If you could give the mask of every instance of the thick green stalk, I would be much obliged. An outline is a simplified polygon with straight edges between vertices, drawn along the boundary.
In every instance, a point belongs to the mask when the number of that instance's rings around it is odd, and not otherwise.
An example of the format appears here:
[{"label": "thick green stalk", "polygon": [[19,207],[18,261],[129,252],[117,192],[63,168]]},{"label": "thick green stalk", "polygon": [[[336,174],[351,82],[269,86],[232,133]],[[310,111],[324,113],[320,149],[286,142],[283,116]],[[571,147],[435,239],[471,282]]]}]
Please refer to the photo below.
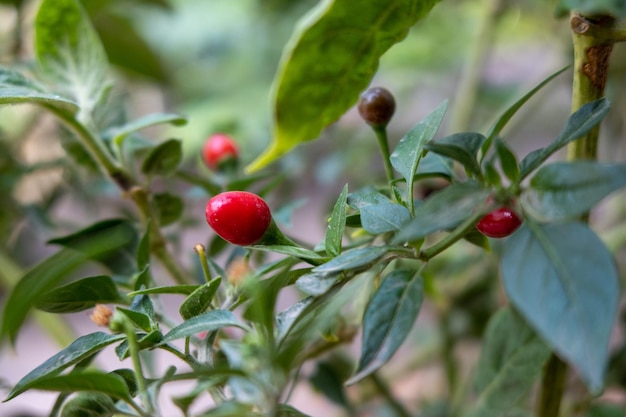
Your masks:
[{"label": "thick green stalk", "polygon": [[[586,17],[574,11],[571,16],[570,21],[574,50],[574,68],[572,102],[572,113],[585,104],[603,98],[608,76],[609,59],[615,42],[626,41],[626,26],[621,22],[610,16],[602,16]],[[544,369],[539,396],[536,407],[538,417],[558,417],[560,412],[560,406],[565,387],[565,382],[567,374],[567,364],[560,360],[556,355],[552,355]],[[568,146],[568,161],[597,159],[598,141],[600,129],[599,125],[587,134]]]},{"label": "thick green stalk", "polygon": [[395,177],[393,168],[391,163],[390,156],[390,151],[389,146],[386,126],[378,126],[373,128],[376,135],[384,164],[386,175],[387,180],[390,184],[394,181]]}]

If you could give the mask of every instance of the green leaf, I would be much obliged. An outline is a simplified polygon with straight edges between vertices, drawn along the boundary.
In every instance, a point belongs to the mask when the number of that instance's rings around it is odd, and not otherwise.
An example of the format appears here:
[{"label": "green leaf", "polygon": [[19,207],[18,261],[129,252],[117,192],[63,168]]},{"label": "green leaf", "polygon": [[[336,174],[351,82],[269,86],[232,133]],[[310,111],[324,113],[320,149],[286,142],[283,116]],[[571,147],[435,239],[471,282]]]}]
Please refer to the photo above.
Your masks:
[{"label": "green leaf", "polygon": [[478,152],[486,139],[483,135],[479,133],[468,132],[455,134],[436,140],[428,142],[423,146],[427,150],[445,156],[457,161],[463,165],[467,171],[479,178],[482,176],[481,170],[477,158]]},{"label": "green leaf", "polygon": [[335,403],[344,407],[349,411],[351,406],[345,391],[342,365],[344,365],[344,369],[346,364],[339,362],[338,364],[331,361],[321,361],[323,362],[318,362],[314,373],[310,376],[309,380],[312,386],[326,397]]},{"label": "green leaf", "polygon": [[95,370],[81,370],[64,375],[50,376],[38,379],[30,384],[29,389],[34,389],[59,392],[71,392],[82,391],[99,392],[116,398],[125,400],[130,399],[127,386],[123,378],[119,375],[107,373]]},{"label": "green leaf", "polygon": [[403,342],[411,329],[417,317],[423,298],[423,281],[420,275],[414,271],[404,270],[393,270],[385,279],[370,301],[366,309],[363,321],[363,340],[361,356],[356,374],[349,379],[346,384],[352,384],[364,378],[384,365],[393,355]]},{"label": "green leaf", "polygon": [[35,300],[44,293],[51,290],[65,279],[69,273],[90,259],[106,260],[110,256],[117,253],[123,253],[122,249],[128,245],[133,236],[131,230],[127,229],[127,225],[114,222],[108,223],[99,223],[100,227],[90,230],[94,233],[77,234],[79,239],[75,240],[68,237],[68,246],[73,247],[75,243],[78,251],[65,249],[53,255],[40,263],[24,275],[13,289],[6,301],[3,311],[0,333],[0,339],[9,338],[11,342],[15,342],[18,332]]},{"label": "green leaf", "polygon": [[377,234],[394,231],[399,231],[410,219],[410,215],[408,209],[400,204],[390,203],[385,204],[369,205],[362,207],[360,211],[362,226],[368,233]]},{"label": "green leaf", "polygon": [[35,301],[35,307],[41,310],[52,313],[68,313],[82,311],[93,307],[97,304],[116,303],[123,303],[126,301],[118,292],[115,282],[108,276],[101,275],[101,276],[88,277],[54,289],[43,294]]},{"label": "green leaf", "polygon": [[34,369],[19,381],[8,396],[4,401],[8,401],[27,390],[35,383],[39,380],[51,376],[56,375],[67,368],[98,352],[107,346],[113,343],[125,339],[124,335],[117,334],[113,335],[100,332],[96,332],[78,338],[67,347],[56,354]]},{"label": "green leaf", "polygon": [[626,164],[609,164],[590,161],[577,161],[566,163],[555,163],[541,167],[531,180],[530,187],[522,194],[521,201],[525,210],[540,221],[548,221],[579,216],[587,212],[608,195],[626,185]]},{"label": "green leaf", "polygon": [[626,18],[626,4],[620,0],[560,0],[557,6],[556,13],[564,17],[570,11],[575,10],[586,16],[606,15],[610,15],[617,18]]},{"label": "green leaf", "polygon": [[308,297],[301,300],[292,306],[282,311],[276,315],[276,325],[277,339],[280,341],[286,336],[294,324],[300,317],[301,315],[314,301],[314,297]]},{"label": "green leaf", "polygon": [[453,184],[434,194],[416,208],[414,218],[402,228],[392,241],[393,244],[398,244],[415,241],[437,231],[452,229],[472,215],[478,207],[486,201],[489,191],[472,182]]},{"label": "green leaf", "polygon": [[200,285],[184,284],[186,285],[164,286],[154,287],[146,289],[138,290],[128,293],[128,296],[144,295],[155,294],[181,294],[188,295],[192,293],[201,286]]},{"label": "green leaf", "polygon": [[136,262],[138,270],[142,270],[150,266],[150,233],[151,223],[148,223],[145,231],[139,242],[136,252]]},{"label": "green leaf", "polygon": [[[139,350],[152,349],[159,344],[163,339],[162,333],[158,330],[153,330],[147,333],[138,333],[137,335],[139,337],[137,341]],[[125,359],[130,356],[130,352],[128,342],[128,340],[125,340],[115,348],[115,352],[118,357],[120,361]]]},{"label": "green leaf", "polygon": [[380,193],[373,187],[368,187],[349,194],[347,200],[348,205],[353,208],[359,210],[363,207],[369,205],[391,203],[390,199],[384,195]]},{"label": "green leaf", "polygon": [[382,2],[359,3],[357,10],[352,0],[324,0],[299,22],[283,54],[274,83],[274,126],[273,141],[269,148],[247,168],[251,171],[260,169],[303,142],[315,139],[325,127],[334,122],[356,102],[361,92],[367,87],[377,70],[379,59],[391,46],[405,38],[410,28],[436,4],[439,0],[393,0]]},{"label": "green leaf", "polygon": [[442,122],[447,109],[447,101],[445,101],[407,133],[400,141],[390,156],[391,163],[395,170],[399,172],[406,181],[408,190],[413,190],[414,178],[423,155],[423,148],[426,142],[430,141],[434,137]]},{"label": "green leaf", "polygon": [[504,173],[511,182],[516,183],[519,181],[520,171],[516,155],[513,152],[504,141],[497,139],[496,142],[496,151],[500,160],[500,164]]},{"label": "green leaf", "polygon": [[600,123],[606,115],[610,108],[610,104],[607,99],[603,98],[584,105],[570,116],[563,130],[557,138],[547,147],[538,149],[529,153],[520,163],[520,170],[521,178],[524,178],[539,166],[554,153],[571,142],[583,136]]},{"label": "green leaf", "polygon": [[316,273],[312,272],[299,277],[295,284],[298,289],[308,295],[317,296],[324,294],[339,280],[340,274],[336,272],[334,273]]},{"label": "green leaf", "polygon": [[132,273],[136,271],[135,255],[138,238],[137,230],[128,219],[107,219],[99,222],[66,236],[55,238],[48,241],[49,244],[55,244],[84,253],[91,259],[101,263],[109,268],[112,272],[122,275]]},{"label": "green leaf", "polygon": [[149,316],[145,313],[138,311],[117,306],[116,309],[118,311],[128,318],[132,323],[140,329],[144,331],[149,332],[153,329],[153,324]]},{"label": "green leaf", "polygon": [[481,149],[483,159],[487,154],[487,152],[492,142],[501,132],[506,125],[519,109],[533,96],[548,83],[569,68],[566,67],[549,76],[512,105],[499,117],[491,128],[487,135],[487,139]]},{"label": "green leaf", "polygon": [[326,232],[325,239],[325,249],[328,255],[332,256],[336,256],[341,253],[342,245],[342,240],[346,224],[346,209],[348,190],[348,185],[346,184],[343,188],[341,193],[333,209]]},{"label": "green leaf", "polygon": [[61,411],[60,417],[113,417],[117,413],[114,401],[107,395],[102,393],[84,392],[74,396],[67,401],[63,403],[63,407]]},{"label": "green leaf", "polygon": [[357,248],[346,251],[329,261],[319,266],[315,267],[312,271],[316,273],[320,273],[324,274],[344,271],[367,267],[375,262],[392,249],[386,246],[371,246],[373,247]]},{"label": "green leaf", "polygon": [[449,158],[439,155],[435,153],[429,152],[420,160],[416,174],[414,179],[438,176],[448,179],[454,178],[455,176],[454,168],[452,162]]},{"label": "green leaf", "polygon": [[36,46],[38,61],[45,75],[55,81],[60,89],[71,96],[78,104],[85,115],[91,115],[107,85],[106,78],[108,63],[104,49],[89,20],[78,1],[74,0],[42,0],[35,22]]},{"label": "green leaf", "polygon": [[229,310],[213,310],[194,317],[173,328],[164,337],[162,343],[167,343],[177,339],[188,337],[205,331],[209,332],[218,330],[224,327],[238,327],[247,331],[247,326],[239,321]]},{"label": "green leaf", "polygon": [[204,312],[209,308],[214,297],[218,290],[222,280],[221,277],[217,277],[204,285],[201,286],[191,293],[183,302],[179,307],[179,311],[182,317],[186,320],[199,315]]},{"label": "green leaf", "polygon": [[79,109],[78,104],[74,101],[60,96],[47,91],[41,86],[34,83],[19,73],[4,67],[0,66],[0,105],[7,104],[19,104],[28,103],[40,105],[44,107],[49,108],[66,115],[73,116]]},{"label": "green leaf", "polygon": [[168,193],[157,193],[152,195],[158,217],[160,226],[164,227],[176,222],[183,215],[184,205],[182,198],[176,195]]},{"label": "green leaf", "polygon": [[534,382],[541,373],[545,363],[549,357],[551,352],[549,348],[524,321],[519,315],[509,308],[504,308],[495,314],[490,320],[486,330],[483,346],[475,378],[475,388],[478,394],[478,399],[463,417],[499,417],[506,414],[532,387]]},{"label": "green leaf", "polygon": [[143,129],[149,127],[161,124],[172,124],[178,126],[183,125],[187,123],[187,119],[183,116],[175,114],[158,113],[154,113],[133,121],[121,126],[116,127],[103,135],[106,137],[111,137],[114,143],[121,146],[125,138],[132,133]]},{"label": "green leaf", "polygon": [[279,404],[277,408],[277,417],[310,417],[309,415],[305,414],[291,406],[287,404]]},{"label": "green leaf", "polygon": [[534,329],[558,354],[575,368],[592,392],[598,392],[602,387],[608,356],[608,344],[613,322],[616,316],[619,292],[617,271],[612,256],[594,232],[584,223],[571,223],[539,225],[527,220],[524,226],[505,241],[501,261],[502,276],[506,292],[511,301]]},{"label": "green leaf", "polygon": [[315,252],[301,247],[285,245],[270,245],[268,246],[252,246],[255,250],[259,250],[268,252],[272,252],[290,256],[307,261],[308,262],[310,261],[314,264],[318,264],[327,260],[329,258],[324,257],[319,254]]},{"label": "green leaf", "polygon": [[168,176],[173,174],[177,169],[182,160],[182,146],[180,140],[176,139],[171,139],[161,143],[154,148],[153,148],[144,161],[141,168],[142,172],[147,175],[157,175]]}]

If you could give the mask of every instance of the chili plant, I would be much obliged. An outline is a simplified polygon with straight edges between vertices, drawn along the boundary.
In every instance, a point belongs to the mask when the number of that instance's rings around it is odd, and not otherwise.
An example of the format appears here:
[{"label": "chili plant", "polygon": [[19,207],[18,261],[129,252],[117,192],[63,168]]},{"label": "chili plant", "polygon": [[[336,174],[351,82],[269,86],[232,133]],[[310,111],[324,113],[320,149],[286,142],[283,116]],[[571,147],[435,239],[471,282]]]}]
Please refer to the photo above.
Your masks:
[{"label": "chili plant", "polygon": [[[469,284],[467,292],[449,300],[438,288],[442,264],[457,245],[476,245],[498,260],[500,280],[486,285],[502,287],[506,296],[480,322],[481,353],[475,369],[472,391],[467,380],[460,384],[450,331],[441,346],[449,393],[441,416],[527,416],[558,417],[568,367],[586,387],[585,399],[571,409],[579,415],[593,409],[593,398],[605,389],[610,354],[609,343],[618,313],[620,294],[618,271],[611,252],[587,222],[588,214],[603,199],[626,185],[626,164],[596,161],[599,126],[611,106],[603,96],[612,44],[626,39],[626,8],[614,2],[560,1],[558,11],[570,15],[574,45],[572,113],[554,141],[525,155],[515,154],[502,131],[519,109],[548,82],[572,71],[558,70],[503,112],[486,132],[462,132],[436,137],[448,107],[446,100],[435,108],[390,149],[386,127],[399,102],[384,88],[368,89],[382,55],[437,4],[436,0],[393,1],[389,2],[333,0],[320,2],[296,28],[281,60],[273,89],[273,143],[243,172],[232,162],[227,170],[207,176],[182,169],[181,140],[140,141],[136,132],[153,125],[186,123],[185,117],[175,114],[154,114],[121,123],[104,123],[101,113],[111,99],[112,84],[105,49],[77,0],[42,0],[35,21],[36,69],[0,67],[0,104],[35,104],[55,115],[69,132],[86,160],[119,189],[120,196],[133,202],[136,211],[127,217],[105,219],[47,242],[61,248],[22,276],[4,303],[0,337],[14,344],[31,309],[57,314],[93,310],[92,320],[107,329],[82,335],[26,375],[12,388],[5,402],[31,389],[60,392],[50,415],[163,416],[159,401],[162,386],[184,380],[193,382],[189,392],[172,400],[183,415],[218,416],[305,416],[290,404],[290,394],[307,362],[317,363],[313,383],[351,415],[359,414],[344,387],[372,384],[399,416],[413,415],[394,395],[379,371],[399,350],[415,324],[425,298],[446,306],[481,292],[484,282]],[[325,236],[320,242],[299,242],[284,235],[271,215],[279,210],[262,199],[276,191],[276,172],[265,167],[298,145],[311,140],[358,102],[358,109],[379,142],[386,178],[359,190],[345,184],[329,216]],[[173,250],[163,227],[178,224],[185,204],[181,194],[158,192],[162,182],[197,185],[205,193],[207,223],[229,243],[215,236],[209,246],[194,245],[199,267],[192,271]],[[149,378],[145,355],[159,349],[174,356],[179,365]],[[130,357],[131,368],[107,370],[91,366],[96,355],[112,345],[120,361]],[[362,332],[361,353],[352,370],[332,355]],[[447,186],[423,199],[416,193],[417,184],[434,177],[444,179]],[[72,272],[89,261],[99,263],[108,273],[68,280]],[[171,293],[182,296],[178,317],[169,317],[160,300]],[[293,289],[300,299],[278,312],[278,296]],[[236,142],[228,137],[226,158],[238,160]],[[205,160],[216,171],[222,156],[210,153]],[[555,153],[568,146],[568,161],[554,161]],[[450,326],[450,316],[442,314],[443,326]]]}]

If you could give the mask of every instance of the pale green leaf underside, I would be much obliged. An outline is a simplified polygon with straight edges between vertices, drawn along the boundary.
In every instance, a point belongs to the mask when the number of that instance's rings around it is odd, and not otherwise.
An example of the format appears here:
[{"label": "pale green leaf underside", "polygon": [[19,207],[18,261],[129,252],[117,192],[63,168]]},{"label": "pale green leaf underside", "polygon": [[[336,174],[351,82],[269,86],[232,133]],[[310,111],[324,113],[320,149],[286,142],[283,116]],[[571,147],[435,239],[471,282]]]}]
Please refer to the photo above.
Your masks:
[{"label": "pale green leaf underside", "polygon": [[274,124],[273,141],[268,149],[247,168],[252,172],[267,165],[299,144],[316,138],[324,128],[335,121],[355,103],[360,93],[367,87],[378,67],[379,59],[392,45],[405,38],[409,29],[436,4],[439,0],[401,0],[377,1],[356,3],[351,0],[327,0],[322,2],[299,23],[285,49],[274,84]]}]

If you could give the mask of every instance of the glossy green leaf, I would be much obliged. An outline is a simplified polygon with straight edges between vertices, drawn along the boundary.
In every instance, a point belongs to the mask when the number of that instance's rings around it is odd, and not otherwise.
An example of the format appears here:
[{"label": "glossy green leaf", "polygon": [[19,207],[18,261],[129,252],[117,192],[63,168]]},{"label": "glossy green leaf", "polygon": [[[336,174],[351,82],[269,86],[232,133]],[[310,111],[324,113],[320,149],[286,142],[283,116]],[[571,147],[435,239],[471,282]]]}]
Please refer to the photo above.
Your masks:
[{"label": "glossy green leaf", "polygon": [[481,170],[477,158],[478,152],[486,139],[483,135],[479,133],[468,132],[455,134],[426,143],[423,147],[427,150],[447,157],[457,161],[463,165],[466,170],[477,177],[481,177]]},{"label": "glossy green leaf", "polygon": [[78,338],[67,347],[50,358],[30,372],[19,381],[8,396],[4,401],[8,401],[27,390],[40,379],[59,374],[63,370],[100,351],[107,346],[111,344],[124,339],[125,335],[115,334],[114,335],[101,332],[96,332]]},{"label": "glossy green leaf", "polygon": [[448,158],[435,153],[429,152],[420,160],[415,177],[416,179],[430,177],[443,177],[447,179],[455,178],[455,173],[452,161]]},{"label": "glossy green leaf", "polygon": [[519,165],[516,156],[513,152],[504,141],[500,140],[496,140],[496,151],[503,171],[507,178],[514,183],[518,182],[520,175]]},{"label": "glossy green leaf", "polygon": [[108,67],[108,61],[103,47],[90,21],[77,0],[43,0],[41,4],[35,20],[36,48],[39,64],[45,75],[51,78],[63,92],[70,95],[78,104],[85,115],[90,115],[98,102],[107,85],[106,74]]},{"label": "glossy green leaf", "polygon": [[[126,219],[108,219],[96,223],[69,235],[52,239],[47,243],[63,246],[87,254],[89,258],[106,266],[114,273],[122,275],[136,272],[136,265],[135,256],[138,239],[137,231],[131,222]],[[98,250],[94,255],[89,252]]]},{"label": "glossy green leaf", "polygon": [[313,251],[303,248],[295,246],[281,245],[271,245],[267,246],[252,246],[255,250],[259,250],[281,254],[290,256],[301,259],[306,261],[310,261],[315,264],[318,264],[328,259]]},{"label": "glossy green leaf", "polygon": [[519,109],[533,96],[548,83],[569,68],[565,67],[549,76],[512,105],[498,118],[487,134],[487,139],[483,145],[481,151],[483,159],[487,154],[487,152],[492,142],[501,132],[506,125]]},{"label": "glossy green leaf", "polygon": [[112,417],[117,413],[114,401],[108,395],[101,393],[87,392],[83,392],[73,396],[67,401],[63,403],[63,407],[60,414],[60,417]]},{"label": "glossy green leaf", "polygon": [[188,337],[203,332],[209,332],[218,330],[224,327],[237,327],[246,330],[247,326],[241,322],[229,310],[213,310],[194,317],[173,328],[164,336],[163,343],[167,343],[177,339]]},{"label": "glossy green leaf", "polygon": [[200,285],[186,284],[185,285],[165,286],[154,287],[145,289],[139,290],[134,291],[128,294],[128,296],[145,295],[154,294],[179,294],[188,295],[192,293],[201,286]]},{"label": "glossy green leaf", "polygon": [[423,297],[423,281],[420,275],[414,271],[404,270],[393,270],[384,280],[370,301],[366,309],[363,320],[363,337],[361,357],[356,373],[345,384],[352,384],[364,378],[384,365],[393,355],[403,342],[414,324],[420,309]]},{"label": "glossy green leaf", "polygon": [[42,390],[60,392],[71,392],[84,391],[99,392],[120,399],[130,399],[128,388],[123,378],[119,375],[107,373],[95,370],[82,370],[63,375],[50,376],[38,379],[30,384],[28,388]]},{"label": "glossy green leaf", "polygon": [[[2,317],[2,326],[0,330],[0,339],[8,338],[13,343],[33,303],[44,293],[51,290],[65,279],[69,273],[90,259],[108,260],[110,256],[121,251],[133,240],[133,232],[124,225],[116,222],[102,222],[98,228],[91,229],[92,233],[77,233],[78,240],[68,238],[64,243],[73,248],[62,250],[43,261],[25,274],[16,285],[6,300]],[[72,249],[76,246],[77,251]]]},{"label": "glossy green leaf", "polygon": [[153,324],[148,315],[142,312],[117,306],[116,309],[118,311],[128,318],[135,326],[144,331],[149,332],[153,329]]},{"label": "glossy green leaf", "polygon": [[10,69],[0,66],[0,105],[5,104],[19,104],[28,103],[40,105],[71,116],[75,114],[79,109],[78,104],[74,101],[49,92],[43,87],[31,81],[19,73]]},{"label": "glossy green leaf", "polygon": [[524,321],[519,315],[509,308],[504,308],[495,314],[490,320],[486,330],[482,350],[475,377],[475,388],[478,394],[478,398],[464,417],[499,417],[507,414],[532,387],[535,381],[541,374],[545,363],[549,357],[551,352],[549,348]]},{"label": "glossy green leaf", "polygon": [[478,207],[486,201],[489,191],[474,183],[468,182],[466,183],[458,183],[450,185],[429,197],[425,202],[417,207],[415,211],[415,217],[408,223],[404,225],[402,229],[392,240],[392,244],[399,244],[418,240],[434,232],[453,228],[461,223],[473,214]]},{"label": "glossy green leaf", "polygon": [[407,208],[399,204],[391,203],[386,204],[368,205],[363,207],[360,211],[362,226],[367,232],[374,234],[380,234],[393,231],[399,231],[410,219],[410,215]]},{"label": "glossy green leaf", "polygon": [[557,138],[547,147],[538,149],[531,152],[520,162],[520,174],[522,179],[524,178],[543,163],[548,158],[554,153],[571,142],[586,134],[601,122],[608,112],[610,108],[610,104],[607,99],[603,98],[584,105],[570,116],[563,130]]},{"label": "glossy green leaf", "polygon": [[348,205],[353,208],[359,210],[363,207],[368,205],[379,204],[391,203],[390,199],[384,195],[380,193],[373,187],[368,187],[349,194],[347,200]]},{"label": "glossy green leaf", "polygon": [[100,276],[88,277],[54,289],[43,294],[36,300],[35,307],[41,310],[52,313],[68,313],[82,311],[93,307],[97,304],[116,303],[123,303],[127,300],[119,294],[115,283],[111,277],[102,275]]},{"label": "glossy green leaf", "polygon": [[145,128],[161,124],[172,124],[178,126],[186,124],[187,120],[184,116],[175,114],[157,113],[153,113],[118,127],[117,127],[104,135],[112,138],[113,142],[120,146],[121,146],[125,138],[132,133],[136,132]]},{"label": "glossy green leaf", "polygon": [[346,224],[346,209],[348,190],[348,185],[346,184],[343,188],[341,193],[333,209],[326,232],[325,239],[325,248],[328,255],[332,256],[336,256],[341,253],[343,236]]},{"label": "glossy green leaf", "polygon": [[340,273],[316,273],[312,272],[299,277],[295,284],[298,289],[308,295],[317,296],[324,294],[340,279]]},{"label": "glossy green leaf", "polygon": [[594,232],[584,223],[564,223],[541,225],[526,221],[524,226],[505,241],[501,261],[502,276],[507,295],[526,320],[553,349],[576,369],[592,392],[597,392],[602,388],[605,370],[608,359],[608,344],[612,326],[616,316],[619,292],[617,271],[612,256]]},{"label": "glossy green leaf", "polygon": [[181,141],[177,139],[170,139],[161,143],[154,148],[153,148],[144,161],[141,168],[142,172],[147,175],[157,175],[168,176],[173,174],[177,169],[182,160],[182,148]]},{"label": "glossy green leaf", "polygon": [[444,101],[433,111],[407,133],[400,141],[390,156],[391,163],[395,170],[399,172],[406,181],[408,190],[413,190],[414,178],[423,155],[424,145],[434,137],[442,122],[447,109],[447,101]]},{"label": "glossy green leaf", "polygon": [[364,268],[362,267],[367,267],[375,262],[387,253],[392,248],[385,246],[371,246],[373,247],[359,248],[344,251],[342,254],[323,264],[314,268],[313,272],[321,274],[338,272]]},{"label": "glossy green leaf", "polygon": [[353,0],[324,0],[300,21],[284,51],[274,83],[274,126],[273,141],[269,148],[247,168],[252,171],[260,169],[303,142],[315,139],[325,127],[334,122],[356,102],[361,92],[366,89],[378,67],[379,58],[394,44],[405,38],[410,28],[436,4],[439,0],[393,0],[382,2],[359,3],[356,9]]},{"label": "glossy green leaf", "polygon": [[314,299],[313,297],[308,297],[301,300],[292,306],[282,311],[276,315],[276,326],[277,338],[279,341],[284,338],[297,320],[306,309],[313,303]]},{"label": "glossy green leaf", "polygon": [[522,195],[521,200],[524,209],[534,217],[542,221],[576,217],[586,213],[604,198],[610,194],[626,185],[626,164],[609,164],[590,161],[578,161],[566,163],[555,163],[544,166],[538,170],[535,176],[531,179],[530,186]]},{"label": "glossy green leaf", "polygon": [[610,15],[619,18],[626,18],[626,3],[620,0],[560,0],[558,3],[556,12],[560,15],[565,16],[570,11],[578,11],[584,15],[588,16],[605,15]]},{"label": "glossy green leaf", "polygon": [[[154,330],[147,333],[137,333],[138,338],[137,342],[139,350],[152,349],[161,343],[163,339],[163,334],[158,330]],[[115,352],[119,359],[121,361],[129,357],[130,353],[128,342],[128,340],[125,340],[121,343],[115,347]]]},{"label": "glossy green leaf", "polygon": [[201,286],[191,293],[181,304],[179,308],[179,312],[184,319],[187,320],[204,312],[209,308],[214,297],[218,290],[222,280],[221,277],[217,277],[204,285]]},{"label": "glossy green leaf", "polygon": [[168,193],[156,193],[152,195],[160,226],[164,227],[173,224],[181,218],[184,208],[184,203],[181,197]]}]

